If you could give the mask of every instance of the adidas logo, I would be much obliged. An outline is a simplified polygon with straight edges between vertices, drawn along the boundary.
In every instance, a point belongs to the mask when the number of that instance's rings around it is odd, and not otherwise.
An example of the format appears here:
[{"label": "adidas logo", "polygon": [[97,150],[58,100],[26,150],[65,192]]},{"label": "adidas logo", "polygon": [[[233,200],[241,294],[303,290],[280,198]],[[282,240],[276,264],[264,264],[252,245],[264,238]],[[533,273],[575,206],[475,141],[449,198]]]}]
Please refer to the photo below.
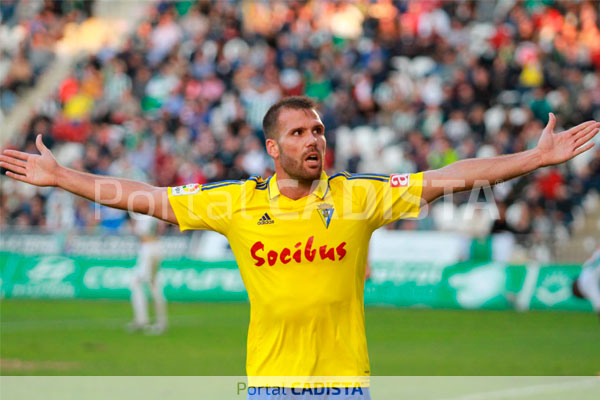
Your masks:
[{"label": "adidas logo", "polygon": [[269,213],[265,213],[259,220],[257,224],[260,225],[273,224],[274,222],[268,214]]}]

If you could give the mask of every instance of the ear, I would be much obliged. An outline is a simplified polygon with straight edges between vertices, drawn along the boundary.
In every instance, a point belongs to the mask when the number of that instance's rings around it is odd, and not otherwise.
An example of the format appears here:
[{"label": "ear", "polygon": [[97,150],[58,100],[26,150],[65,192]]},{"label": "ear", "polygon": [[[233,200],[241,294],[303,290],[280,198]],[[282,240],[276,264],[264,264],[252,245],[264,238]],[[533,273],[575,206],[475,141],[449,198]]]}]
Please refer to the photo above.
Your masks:
[{"label": "ear", "polygon": [[277,159],[279,156],[279,147],[277,143],[274,139],[268,139],[267,138],[265,143],[267,152],[273,159]]}]

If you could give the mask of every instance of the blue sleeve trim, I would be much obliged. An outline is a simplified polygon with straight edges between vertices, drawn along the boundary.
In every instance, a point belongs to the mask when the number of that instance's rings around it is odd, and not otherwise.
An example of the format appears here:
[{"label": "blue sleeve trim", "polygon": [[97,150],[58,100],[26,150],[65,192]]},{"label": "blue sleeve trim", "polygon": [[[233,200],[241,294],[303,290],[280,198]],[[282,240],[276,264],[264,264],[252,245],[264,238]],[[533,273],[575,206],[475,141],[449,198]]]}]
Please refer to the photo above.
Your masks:
[{"label": "blue sleeve trim", "polygon": [[225,186],[236,185],[240,185],[243,183],[240,181],[222,181],[224,182],[219,182],[208,187],[206,187],[203,185],[201,189],[202,191],[209,190]]},{"label": "blue sleeve trim", "polygon": [[388,182],[389,180],[389,175],[377,174],[350,174],[344,171],[336,174],[330,177],[329,179],[333,179],[340,176],[344,177],[349,180],[361,179],[374,180],[384,182]]}]

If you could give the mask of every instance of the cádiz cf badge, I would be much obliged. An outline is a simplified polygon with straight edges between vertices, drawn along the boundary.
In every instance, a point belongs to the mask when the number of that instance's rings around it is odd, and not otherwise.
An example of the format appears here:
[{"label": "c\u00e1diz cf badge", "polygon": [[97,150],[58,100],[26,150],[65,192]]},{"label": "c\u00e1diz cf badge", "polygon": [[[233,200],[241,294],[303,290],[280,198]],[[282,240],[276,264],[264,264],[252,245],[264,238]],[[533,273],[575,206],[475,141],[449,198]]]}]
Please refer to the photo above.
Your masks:
[{"label": "c\u00e1diz cf badge", "polygon": [[318,205],[318,212],[326,228],[328,228],[334,211],[333,205],[325,203]]}]

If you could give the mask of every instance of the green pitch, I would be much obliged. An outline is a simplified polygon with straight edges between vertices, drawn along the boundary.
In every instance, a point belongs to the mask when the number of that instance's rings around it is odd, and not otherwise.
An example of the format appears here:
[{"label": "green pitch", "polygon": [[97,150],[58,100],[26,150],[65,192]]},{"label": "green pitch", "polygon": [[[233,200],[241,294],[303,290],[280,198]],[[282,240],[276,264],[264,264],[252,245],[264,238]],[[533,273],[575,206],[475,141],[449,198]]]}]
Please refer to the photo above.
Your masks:
[{"label": "green pitch", "polygon": [[[0,370],[2,375],[244,375],[246,331],[249,319],[248,304],[193,304],[169,303],[171,327],[167,334],[159,337],[125,333],[124,328],[132,313],[127,302],[93,301],[45,301],[3,300],[0,304]],[[367,308],[366,314],[368,342],[373,375],[596,375],[600,370],[600,324],[594,314],[576,313],[534,312],[527,313]]]}]

